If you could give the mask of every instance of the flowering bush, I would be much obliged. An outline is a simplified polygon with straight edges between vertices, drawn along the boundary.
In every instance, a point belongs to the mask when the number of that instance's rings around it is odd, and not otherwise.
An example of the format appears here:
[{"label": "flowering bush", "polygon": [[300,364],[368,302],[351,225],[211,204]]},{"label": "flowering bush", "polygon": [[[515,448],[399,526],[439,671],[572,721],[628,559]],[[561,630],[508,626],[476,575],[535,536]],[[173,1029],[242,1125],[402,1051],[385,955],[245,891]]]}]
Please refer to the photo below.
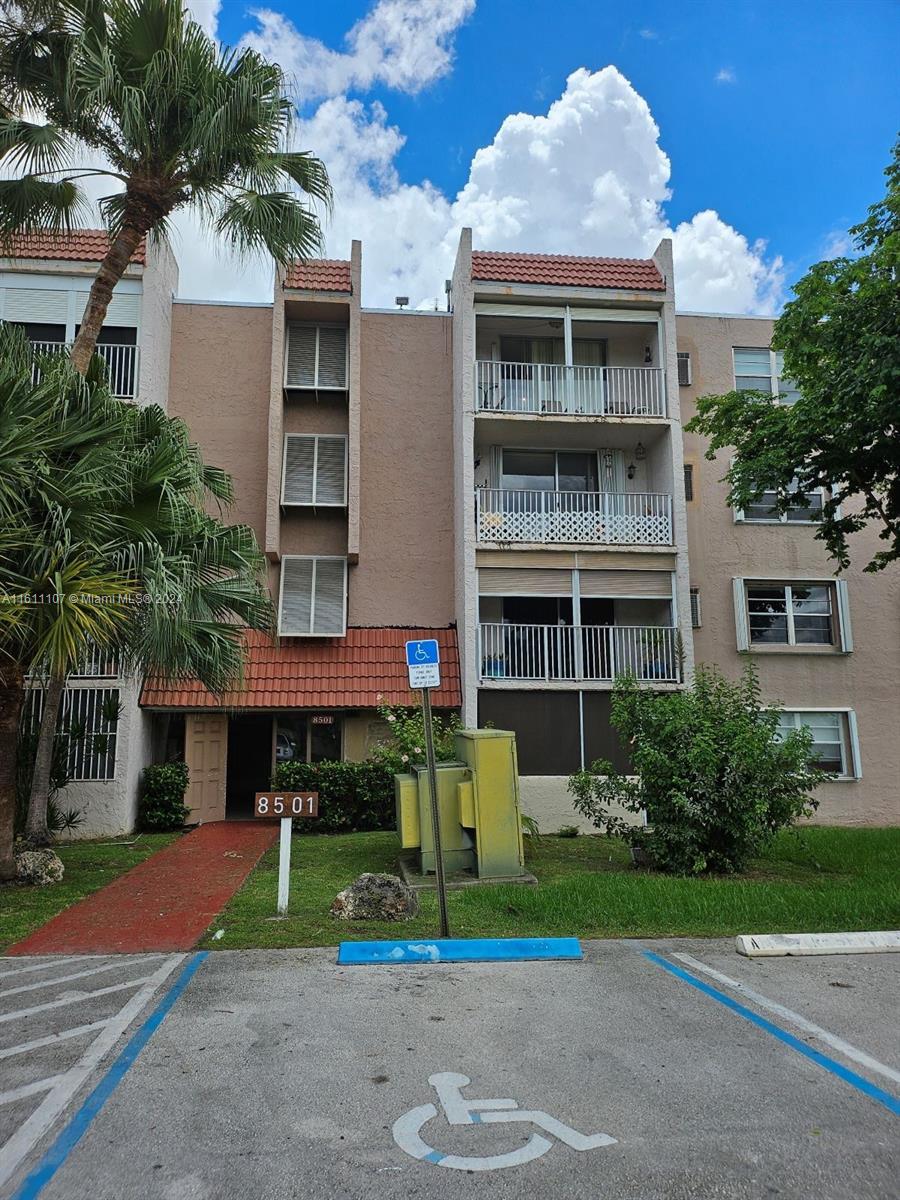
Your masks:
[{"label": "flowering bush", "polygon": [[[373,749],[370,756],[371,760],[382,764],[395,773],[407,772],[413,764],[425,762],[425,747],[424,720],[420,709],[389,705],[380,703],[377,710],[380,717],[390,728],[390,738],[377,744]],[[454,712],[445,717],[433,715],[433,729],[436,761],[453,761],[455,757],[455,733],[462,727],[458,714]]]}]

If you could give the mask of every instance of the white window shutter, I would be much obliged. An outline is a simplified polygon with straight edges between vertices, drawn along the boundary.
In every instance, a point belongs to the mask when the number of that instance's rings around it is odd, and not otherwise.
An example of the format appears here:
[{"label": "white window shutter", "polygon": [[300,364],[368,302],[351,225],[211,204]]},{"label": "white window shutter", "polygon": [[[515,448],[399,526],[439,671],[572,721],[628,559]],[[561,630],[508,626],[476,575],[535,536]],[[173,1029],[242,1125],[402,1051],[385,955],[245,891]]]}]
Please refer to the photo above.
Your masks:
[{"label": "white window shutter", "polygon": [[315,326],[289,325],[287,335],[287,348],[285,382],[288,387],[314,388],[316,381],[317,328]]},{"label": "white window shutter", "polygon": [[858,779],[862,777],[862,773],[857,721],[855,711],[851,710],[846,713],[852,762],[850,766],[850,773],[852,777]]},{"label": "white window shutter", "polygon": [[[107,312],[104,318],[104,324],[108,326],[135,327],[139,325],[141,298],[139,294],[127,292],[123,293],[114,292],[110,300]],[[75,298],[75,323],[80,325],[89,297],[89,291],[77,291]]]},{"label": "white window shutter", "polygon": [[312,504],[314,499],[315,448],[316,440],[314,436],[298,435],[286,435],[285,440],[283,473],[282,504]]},{"label": "white window shutter", "polygon": [[320,558],[315,560],[314,603],[313,619],[311,633],[322,636],[344,636],[345,631],[346,559]]},{"label": "white window shutter", "polygon": [[347,330],[342,327],[320,327],[318,331],[319,339],[318,374],[316,387],[341,389],[346,387],[347,371]]},{"label": "white window shutter", "polygon": [[69,292],[65,290],[6,287],[3,311],[3,319],[12,322],[44,324],[66,324],[68,319]]},{"label": "white window shutter", "polygon": [[346,438],[339,436],[321,436],[317,438],[315,493],[314,499],[316,504],[340,506],[346,504]]},{"label": "white window shutter", "polygon": [[298,636],[309,635],[311,628],[314,558],[284,557],[281,566],[281,588],[279,622],[279,633],[284,636]]},{"label": "white window shutter", "polygon": [[747,614],[745,586],[743,577],[737,577],[732,579],[735,617],[736,637],[738,651],[749,651],[749,628]]},{"label": "white window shutter", "polygon": [[848,583],[844,580],[836,580],[835,587],[839,623],[840,649],[847,654],[853,650],[853,640],[850,613]]}]

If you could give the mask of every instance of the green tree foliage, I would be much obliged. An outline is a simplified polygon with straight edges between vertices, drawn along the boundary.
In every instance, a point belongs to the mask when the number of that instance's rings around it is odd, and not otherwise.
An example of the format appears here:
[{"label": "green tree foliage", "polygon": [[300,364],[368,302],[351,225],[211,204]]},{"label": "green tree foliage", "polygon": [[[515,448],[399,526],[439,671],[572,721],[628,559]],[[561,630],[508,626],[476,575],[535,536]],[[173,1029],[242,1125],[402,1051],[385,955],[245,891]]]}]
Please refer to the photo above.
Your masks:
[{"label": "green tree foliage", "polygon": [[[677,693],[654,693],[626,678],[614,687],[611,720],[631,754],[635,778],[618,773],[609,762],[597,761],[568,780],[575,807],[600,829],[644,850],[655,867],[668,872],[690,875],[741,871],[777,832],[818,807],[810,793],[826,775],[815,768],[810,731],[801,728],[778,736],[778,709],[762,704],[755,672],[749,663],[740,681],[730,682],[716,669],[699,667],[693,686]],[[636,816],[645,811],[648,826],[633,825],[614,812],[619,807]]]},{"label": "green tree foliage", "polygon": [[696,417],[685,427],[710,438],[708,457],[733,446],[736,455],[726,478],[730,486],[729,503],[740,509],[759,498],[763,489],[776,489],[781,511],[786,511],[793,479],[804,490],[828,488],[818,536],[842,569],[850,563],[848,536],[873,523],[884,545],[869,561],[865,570],[878,571],[900,556],[900,143],[896,144],[887,174],[886,197],[870,209],[867,219],[851,230],[858,255],[817,263],[794,288],[795,294],[776,323],[771,346],[784,353],[784,375],[794,381],[802,394],[793,406],[778,405],[759,393],[737,391],[699,398]]},{"label": "green tree foliage", "polygon": [[[0,325],[0,879],[8,868],[15,797],[18,730],[25,674],[34,673],[47,682],[44,708],[55,718],[65,676],[97,646],[114,651],[127,668],[200,679],[213,691],[221,691],[240,678],[243,662],[243,627],[270,629],[271,612],[262,559],[250,528],[225,524],[206,507],[229,504],[233,498],[229,476],[204,463],[185,426],[155,406],[138,407],[114,400],[93,365],[85,380],[65,357],[51,356],[41,363],[40,382],[32,384],[30,354],[20,331]],[[51,735],[36,751],[28,834],[35,841],[47,840],[46,805],[51,783],[54,739]]]},{"label": "green tree foliage", "polygon": [[14,0],[0,13],[0,161],[11,176],[0,182],[0,235],[10,239],[21,230],[68,230],[90,211],[83,186],[105,179],[112,190],[99,203],[110,234],[110,248],[94,280],[73,351],[74,364],[83,372],[90,360],[113,289],[145,235],[164,236],[175,211],[192,209],[217,238],[245,253],[264,251],[281,265],[319,251],[322,233],[314,205],[329,207],[332,193],[324,165],[313,155],[293,148],[294,110],[281,69],[252,50],[220,47],[191,18],[182,0]]}]

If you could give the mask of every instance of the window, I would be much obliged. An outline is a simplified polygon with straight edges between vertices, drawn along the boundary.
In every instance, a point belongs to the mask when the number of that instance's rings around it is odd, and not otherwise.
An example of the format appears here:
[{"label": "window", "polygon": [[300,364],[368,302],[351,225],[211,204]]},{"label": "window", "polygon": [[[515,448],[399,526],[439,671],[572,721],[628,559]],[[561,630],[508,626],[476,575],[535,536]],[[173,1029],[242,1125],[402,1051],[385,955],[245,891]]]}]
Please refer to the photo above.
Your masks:
[{"label": "window", "polygon": [[832,604],[831,588],[826,585],[748,585],[747,596],[750,644],[771,644],[794,645],[802,644],[829,645],[833,643]]},{"label": "window", "polygon": [[[114,780],[116,771],[117,728],[120,711],[119,689],[96,687],[68,687],[63,691],[56,737],[57,744],[66,748],[66,772],[71,782]],[[23,730],[35,736],[39,729],[43,705],[43,691],[37,687],[28,690],[22,717]]]},{"label": "window", "polygon": [[276,723],[276,763],[296,761],[317,763],[323,761],[339,761],[342,756],[342,720],[340,716],[330,713],[294,713],[278,715]]},{"label": "window", "polygon": [[778,646],[801,648],[832,647],[849,654],[853,647],[847,582],[843,580],[822,580],[786,581],[737,578],[733,580],[737,647],[739,651]]},{"label": "window", "polygon": [[693,477],[693,464],[689,464],[685,463],[683,467],[684,479],[685,498],[688,503],[694,501]]},{"label": "window", "polygon": [[293,324],[288,327],[285,374],[285,386],[289,388],[304,388],[322,390],[347,390],[347,326]]},{"label": "window", "polygon": [[790,501],[786,512],[779,512],[776,506],[778,495],[776,491],[771,489],[763,491],[758,500],[751,503],[743,510],[735,510],[735,520],[740,522],[761,523],[816,523],[820,522],[824,499],[823,489],[819,488],[804,494],[808,503],[803,503],[799,498],[802,494],[796,478],[788,490],[788,496],[798,496],[796,500]]},{"label": "window", "polygon": [[282,487],[282,505],[346,506],[346,480],[347,438],[342,436],[289,434],[285,436]]},{"label": "window", "polygon": [[692,382],[692,366],[690,353],[677,351],[678,382],[680,386],[691,386]]},{"label": "window", "polygon": [[700,591],[699,587],[690,587],[690,602],[691,622],[692,628],[700,628],[702,624],[701,605]]},{"label": "window", "polygon": [[782,736],[792,729],[806,727],[812,732],[813,744],[819,768],[841,778],[861,778],[861,773],[855,715],[852,711],[834,711],[800,710],[782,712],[779,716],[779,735]]},{"label": "window", "polygon": [[502,488],[516,490],[598,492],[598,457],[597,452],[520,450],[504,450],[502,460]]},{"label": "window", "polygon": [[284,636],[345,636],[346,630],[347,559],[340,557],[284,556],[282,560],[279,606],[279,635]]},{"label": "window", "polygon": [[737,391],[758,391],[767,393],[784,405],[794,405],[800,394],[792,380],[783,379],[783,354],[769,349],[749,348],[733,348],[735,387]]}]

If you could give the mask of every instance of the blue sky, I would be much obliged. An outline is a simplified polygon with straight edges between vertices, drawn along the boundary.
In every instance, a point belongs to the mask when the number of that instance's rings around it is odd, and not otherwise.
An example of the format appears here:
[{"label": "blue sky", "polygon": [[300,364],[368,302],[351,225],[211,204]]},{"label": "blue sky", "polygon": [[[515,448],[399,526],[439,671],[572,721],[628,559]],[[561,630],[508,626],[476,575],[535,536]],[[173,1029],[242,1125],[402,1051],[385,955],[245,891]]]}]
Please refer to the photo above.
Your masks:
[{"label": "blue sky", "polygon": [[[454,220],[502,203],[501,191],[512,180],[524,204],[541,205],[540,162],[534,162],[534,191],[529,191],[527,129],[516,145],[517,165],[479,182],[473,203],[454,206],[479,148],[511,149],[496,137],[509,114],[543,115],[566,91],[569,74],[581,67],[594,74],[610,64],[630,83],[633,95],[596,94],[586,102],[604,107],[582,146],[568,145],[573,164],[597,155],[597,177],[617,175],[610,147],[624,130],[615,126],[617,107],[629,135],[628,104],[645,101],[659,129],[658,152],[672,164],[668,198],[661,198],[659,181],[645,186],[635,165],[622,175],[632,217],[636,206],[655,205],[673,230],[708,209],[749,245],[742,265],[734,247],[711,255],[710,270],[755,272],[754,283],[735,288],[733,310],[777,308],[790,282],[828,249],[883,191],[883,172],[898,126],[897,60],[900,47],[900,4],[886,0],[847,2],[622,3],[593,0],[477,0],[425,0],[335,1],[315,4],[267,0],[279,24],[262,33],[263,23],[241,1],[225,0],[218,13],[217,36],[232,44],[248,37],[296,74],[305,133],[321,143],[307,145],[335,166],[338,206],[328,252],[347,254],[341,239],[363,235],[365,262],[382,276],[397,263],[394,283],[429,292],[419,259],[447,257]],[[448,61],[398,78],[371,57],[421,51],[419,42],[396,49],[391,31],[424,16],[432,3],[436,14],[458,7],[458,18],[436,39]],[[489,235],[511,248],[603,253],[599,237],[584,233],[575,196],[572,209],[552,232],[569,244],[543,245],[537,226],[484,219],[481,246]],[[341,82],[303,94],[308,65],[331,51],[362,54],[345,39],[358,23],[376,30],[365,71],[347,69]],[[680,238],[685,278],[698,269],[709,230],[696,227]],[[386,143],[371,160],[335,133],[341,117],[351,120],[361,140]],[[719,307],[728,284],[688,285],[690,306]],[[405,213],[411,227],[392,253],[366,253],[397,234],[397,207],[414,201],[418,211]],[[426,180],[438,190],[440,215],[424,242],[416,230],[432,218],[418,189]],[[635,218],[634,245],[607,232],[611,253],[646,253],[640,218]],[[643,118],[647,170],[654,173],[653,152]],[[300,49],[284,34],[293,25]],[[194,0],[195,12],[211,0]],[[556,167],[566,173],[563,151]]]}]

